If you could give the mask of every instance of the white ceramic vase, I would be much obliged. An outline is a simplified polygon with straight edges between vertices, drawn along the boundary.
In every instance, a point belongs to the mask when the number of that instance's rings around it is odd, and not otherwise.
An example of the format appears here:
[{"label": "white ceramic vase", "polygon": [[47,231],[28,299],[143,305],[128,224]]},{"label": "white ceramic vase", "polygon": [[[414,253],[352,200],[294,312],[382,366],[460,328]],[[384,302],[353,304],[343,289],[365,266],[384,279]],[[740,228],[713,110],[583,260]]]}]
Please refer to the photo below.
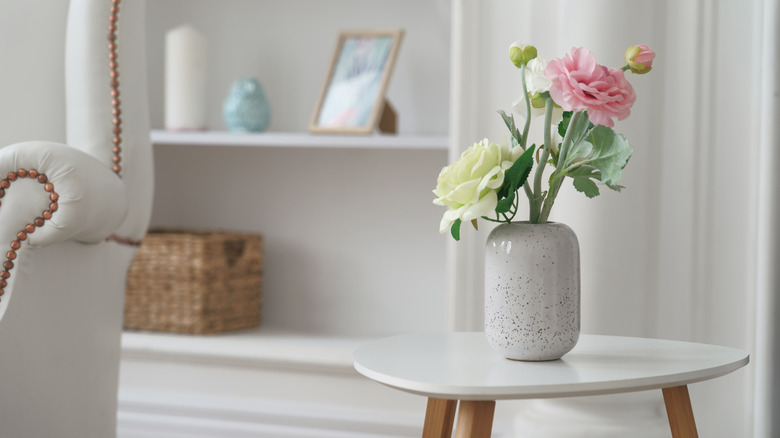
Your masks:
[{"label": "white ceramic vase", "polygon": [[579,247],[575,233],[566,225],[559,223],[531,224],[526,221],[498,225],[488,236],[485,258],[485,333],[491,346],[509,359],[531,361],[543,361],[559,359],[573,348],[578,341],[580,329],[580,270]]}]

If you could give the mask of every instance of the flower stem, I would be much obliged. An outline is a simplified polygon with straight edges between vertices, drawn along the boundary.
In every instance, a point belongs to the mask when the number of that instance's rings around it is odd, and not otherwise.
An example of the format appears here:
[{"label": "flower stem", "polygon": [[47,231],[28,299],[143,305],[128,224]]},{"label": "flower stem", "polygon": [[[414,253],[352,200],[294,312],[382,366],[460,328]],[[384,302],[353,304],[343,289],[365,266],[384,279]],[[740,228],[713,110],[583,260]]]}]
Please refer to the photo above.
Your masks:
[{"label": "flower stem", "polygon": [[[558,192],[563,181],[563,167],[566,161],[566,156],[570,147],[573,135],[583,111],[573,113],[566,131],[560,150],[557,167],[553,174],[553,182],[543,204],[539,218],[539,223],[546,223]],[[549,131],[544,134],[549,136]]]},{"label": "flower stem", "polygon": [[522,137],[522,147],[524,151],[526,149],[528,132],[529,133],[531,117],[531,106],[530,99],[528,95],[526,80],[526,65],[522,64],[520,69],[522,85],[523,93],[526,109],[526,114]]},{"label": "flower stem", "polygon": [[[522,63],[520,70],[523,94],[526,108],[526,114],[522,136],[522,141],[521,146],[524,151],[526,150],[527,138],[530,129],[531,113],[531,105],[527,90],[526,77],[526,65]],[[538,215],[540,208],[540,203],[532,189],[527,179],[525,180],[524,186],[524,190],[529,202],[529,207],[531,223],[534,223],[533,218]]]},{"label": "flower stem", "polygon": [[[553,107],[553,103],[552,99],[548,97],[545,102],[544,136],[544,143],[542,153],[536,171],[534,181],[534,192],[538,194],[542,194],[542,179],[544,170],[546,166],[550,151],[552,147],[552,141],[550,131]],[[537,223],[540,218],[540,212],[538,209],[540,207],[537,202],[537,212],[530,218],[530,223]]]}]

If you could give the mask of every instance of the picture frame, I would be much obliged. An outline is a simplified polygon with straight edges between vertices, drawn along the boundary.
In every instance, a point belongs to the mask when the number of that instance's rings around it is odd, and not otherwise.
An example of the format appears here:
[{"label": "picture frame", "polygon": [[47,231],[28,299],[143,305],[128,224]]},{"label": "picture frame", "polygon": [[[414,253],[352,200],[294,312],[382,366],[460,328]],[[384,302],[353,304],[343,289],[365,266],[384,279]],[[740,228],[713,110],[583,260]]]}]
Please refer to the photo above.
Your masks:
[{"label": "picture frame", "polygon": [[403,35],[402,29],[375,31],[340,31],[337,43],[324,84],[317,101],[308,129],[314,133],[357,134],[371,134],[377,129],[387,133],[396,132],[396,113],[387,101],[385,95]]}]

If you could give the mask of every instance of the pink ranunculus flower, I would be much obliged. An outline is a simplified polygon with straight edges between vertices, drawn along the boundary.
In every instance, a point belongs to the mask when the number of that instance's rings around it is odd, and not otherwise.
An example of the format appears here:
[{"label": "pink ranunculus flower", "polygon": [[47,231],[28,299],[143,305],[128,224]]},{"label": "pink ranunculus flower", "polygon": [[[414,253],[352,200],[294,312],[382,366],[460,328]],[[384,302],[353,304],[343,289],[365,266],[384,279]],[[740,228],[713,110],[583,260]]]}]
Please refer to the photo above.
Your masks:
[{"label": "pink ranunculus flower", "polygon": [[549,91],[552,99],[566,111],[578,111],[587,110],[590,120],[593,124],[614,127],[613,117],[622,120],[630,116],[630,110],[636,99],[635,91],[631,85],[626,79],[622,70],[610,68],[597,64],[593,53],[584,48],[573,48],[570,53],[561,58],[551,61],[545,69],[545,76],[553,82]]}]

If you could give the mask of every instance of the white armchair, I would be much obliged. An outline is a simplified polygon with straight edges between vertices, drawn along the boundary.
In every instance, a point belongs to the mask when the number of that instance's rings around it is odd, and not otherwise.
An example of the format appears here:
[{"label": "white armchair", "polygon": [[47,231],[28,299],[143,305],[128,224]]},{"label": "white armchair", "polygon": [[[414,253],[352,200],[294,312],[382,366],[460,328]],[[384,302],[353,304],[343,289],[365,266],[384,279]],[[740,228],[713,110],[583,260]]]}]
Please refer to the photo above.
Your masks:
[{"label": "white armchair", "polygon": [[11,438],[105,438],[115,436],[119,357],[126,273],[137,245],[145,234],[150,216],[153,184],[152,154],[149,140],[144,59],[143,0],[70,0],[66,49],[67,145],[44,142],[24,142],[0,149],[0,355],[0,436]]}]

